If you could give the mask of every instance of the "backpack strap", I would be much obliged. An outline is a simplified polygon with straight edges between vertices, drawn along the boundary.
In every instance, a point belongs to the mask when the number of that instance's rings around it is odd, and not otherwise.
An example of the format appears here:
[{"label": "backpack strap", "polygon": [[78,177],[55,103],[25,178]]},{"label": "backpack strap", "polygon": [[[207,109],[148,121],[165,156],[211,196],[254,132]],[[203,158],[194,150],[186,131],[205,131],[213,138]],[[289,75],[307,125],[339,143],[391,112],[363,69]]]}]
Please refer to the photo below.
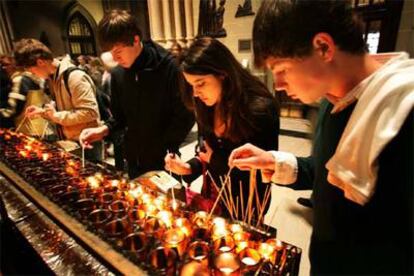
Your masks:
[{"label": "backpack strap", "polygon": [[82,71],[86,73],[83,69],[76,67],[69,67],[68,69],[63,72],[63,78],[66,91],[68,91],[71,98],[72,94],[70,90],[68,82],[69,80],[69,76],[71,72],[78,70]]},{"label": "backpack strap", "polygon": [[72,94],[70,90],[69,85],[68,83],[70,74],[74,71],[78,71],[76,70],[82,71],[85,73],[87,81],[89,82],[94,89],[95,95],[96,97],[96,87],[93,81],[89,75],[86,71],[80,68],[76,67],[69,67],[68,69],[63,72],[63,78],[65,87],[71,98]]}]

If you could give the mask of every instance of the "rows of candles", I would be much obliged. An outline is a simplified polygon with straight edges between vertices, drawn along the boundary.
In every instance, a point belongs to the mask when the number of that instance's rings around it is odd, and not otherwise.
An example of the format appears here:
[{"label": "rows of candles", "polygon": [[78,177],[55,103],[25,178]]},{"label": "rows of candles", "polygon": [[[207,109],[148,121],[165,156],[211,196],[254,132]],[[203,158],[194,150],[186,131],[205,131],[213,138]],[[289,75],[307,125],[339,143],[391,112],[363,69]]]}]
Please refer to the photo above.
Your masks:
[{"label": "rows of candles", "polygon": [[115,173],[88,162],[83,168],[80,158],[62,151],[51,145],[12,131],[0,129],[0,160],[13,169],[45,195],[87,226],[89,230],[94,232],[110,243],[130,259],[149,271],[166,275],[192,275],[237,275],[255,273],[274,275],[292,274],[293,266],[297,265],[300,257],[300,249],[255,231],[243,225],[231,222],[223,218],[212,216],[202,211],[188,211],[183,204],[137,182],[129,181],[120,177]]}]

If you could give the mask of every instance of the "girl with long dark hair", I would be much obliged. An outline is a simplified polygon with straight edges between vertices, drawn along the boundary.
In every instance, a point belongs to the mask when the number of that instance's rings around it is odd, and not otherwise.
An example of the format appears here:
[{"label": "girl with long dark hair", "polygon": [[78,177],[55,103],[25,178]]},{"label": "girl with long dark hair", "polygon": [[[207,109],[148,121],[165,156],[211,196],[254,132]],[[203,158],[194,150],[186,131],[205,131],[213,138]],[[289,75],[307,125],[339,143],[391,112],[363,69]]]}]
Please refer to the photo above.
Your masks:
[{"label": "girl with long dark hair", "polygon": [[[165,158],[165,169],[183,176],[186,182],[190,183],[204,173],[204,181],[201,196],[206,200],[199,200],[192,203],[198,205],[196,208],[210,210],[217,194],[217,190],[212,186],[211,179],[206,176],[209,171],[215,183],[220,187],[223,179],[229,171],[228,158],[232,150],[246,143],[250,143],[268,150],[278,150],[279,115],[278,105],[274,97],[260,80],[244,69],[229,50],[220,41],[207,37],[197,39],[181,57],[181,69],[188,86],[182,89],[182,95],[185,105],[195,112],[198,125],[199,136],[205,141],[197,146],[201,149],[196,156],[187,162],[183,162],[177,155],[168,154]],[[231,195],[234,205],[238,205],[238,214],[241,219],[241,207],[245,210],[249,196],[249,173],[234,168],[230,175],[231,183]],[[261,185],[261,177],[258,173],[256,180],[259,199],[263,202],[266,185]],[[221,205],[221,211],[225,210],[225,206]],[[244,201],[244,207],[240,203]]]}]

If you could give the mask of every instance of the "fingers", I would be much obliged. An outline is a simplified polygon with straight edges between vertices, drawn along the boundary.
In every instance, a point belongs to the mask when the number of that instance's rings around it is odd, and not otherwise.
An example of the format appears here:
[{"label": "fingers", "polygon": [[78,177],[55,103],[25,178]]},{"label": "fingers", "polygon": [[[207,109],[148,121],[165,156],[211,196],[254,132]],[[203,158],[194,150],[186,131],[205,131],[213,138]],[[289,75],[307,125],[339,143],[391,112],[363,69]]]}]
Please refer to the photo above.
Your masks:
[{"label": "fingers", "polygon": [[39,114],[43,113],[44,110],[42,108],[32,105],[28,107],[27,107],[25,111],[25,115],[29,117],[30,118],[32,118]]},{"label": "fingers", "polygon": [[252,154],[251,150],[251,146],[250,144],[246,144],[242,146],[233,150],[229,157],[228,165],[231,167],[235,166],[234,163],[235,160],[241,158],[250,156]]},{"label": "fingers", "polygon": [[171,169],[170,162],[171,164],[171,154],[169,153],[167,153],[164,159],[165,164],[164,168],[166,169],[164,170],[170,171]]},{"label": "fingers", "polygon": [[204,162],[209,162],[208,158],[208,154],[203,152],[199,152],[199,158]]},{"label": "fingers", "polygon": [[81,145],[86,149],[92,149],[93,147],[93,145],[86,141],[87,142],[85,142]]},{"label": "fingers", "polygon": [[165,163],[165,167],[164,165],[165,170],[173,172],[177,174],[180,174],[180,170],[183,165],[181,159],[178,157],[177,157],[175,153],[167,153],[167,154],[164,159]]},{"label": "fingers", "polygon": [[258,168],[258,159],[255,157],[249,157],[245,158],[241,158],[233,160],[232,165],[236,167],[241,170],[248,170]]},{"label": "fingers", "polygon": [[79,137],[79,141],[82,147],[88,148],[92,148],[91,142],[89,140],[90,137],[92,133],[91,133],[89,129],[84,129],[81,133]]}]

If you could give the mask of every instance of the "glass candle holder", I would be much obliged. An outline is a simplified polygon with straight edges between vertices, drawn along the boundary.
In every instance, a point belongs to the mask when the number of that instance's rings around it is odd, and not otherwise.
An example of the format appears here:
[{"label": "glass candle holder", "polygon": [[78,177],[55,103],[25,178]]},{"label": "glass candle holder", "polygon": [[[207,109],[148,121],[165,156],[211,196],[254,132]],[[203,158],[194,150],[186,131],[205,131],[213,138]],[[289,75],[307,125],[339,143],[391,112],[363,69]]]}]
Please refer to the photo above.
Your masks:
[{"label": "glass candle holder", "polygon": [[146,258],[148,243],[145,233],[141,232],[138,232],[130,234],[123,239],[123,248],[130,253],[136,256],[139,261],[144,262]]},{"label": "glass candle holder", "polygon": [[109,205],[109,210],[113,213],[115,217],[122,217],[126,216],[129,206],[128,202],[121,200],[116,200]]},{"label": "glass candle holder", "polygon": [[244,230],[242,226],[240,224],[234,223],[235,224],[231,224],[229,228],[230,228],[230,231],[234,234],[240,232],[244,232]]},{"label": "glass candle holder", "polygon": [[178,218],[174,220],[174,227],[180,229],[187,237],[191,237],[192,235],[192,226],[190,222],[187,218]]},{"label": "glass candle holder", "polygon": [[160,275],[175,275],[176,269],[176,263],[178,262],[178,258],[176,253],[173,249],[162,247],[158,247],[156,248],[150,252],[149,258],[152,272],[155,274]]},{"label": "glass candle holder", "polygon": [[98,195],[98,201],[103,208],[107,208],[114,200],[114,198],[113,194],[109,193],[103,193]]},{"label": "glass candle holder", "polygon": [[66,192],[68,191],[67,186],[65,185],[54,185],[56,186],[52,186],[49,190],[49,193],[54,197],[52,198],[56,198],[60,196]]},{"label": "glass candle holder", "polygon": [[266,243],[260,243],[258,247],[258,251],[259,253],[262,257],[264,261],[270,262],[273,264],[275,264],[276,254],[275,246],[271,244],[264,242]]},{"label": "glass candle holder", "polygon": [[111,219],[112,215],[110,211],[105,209],[97,209],[93,211],[88,215],[88,220],[92,222],[98,228],[102,226],[106,223]]},{"label": "glass candle holder", "polygon": [[246,248],[239,253],[239,257],[242,267],[242,273],[245,274],[249,272],[256,272],[259,267],[261,259],[261,256],[258,252],[258,251],[252,248]]},{"label": "glass candle holder", "polygon": [[112,220],[105,224],[104,229],[105,232],[108,237],[113,238],[119,238],[125,235],[130,233],[132,229],[131,228],[126,218],[120,218]]},{"label": "glass candle holder", "polygon": [[246,232],[238,232],[233,234],[233,238],[235,242],[236,246],[236,253],[238,253],[240,252],[247,247],[252,247],[251,244],[252,243],[250,240],[250,233]]},{"label": "glass candle holder", "polygon": [[199,276],[210,276],[211,274],[208,267],[207,267],[201,263],[196,261],[192,261],[185,263],[182,267],[179,275],[182,276],[196,275]]},{"label": "glass candle holder", "polygon": [[90,214],[95,208],[95,203],[93,199],[89,198],[82,198],[84,199],[80,199],[75,203],[77,211],[78,211],[80,215],[84,217]]},{"label": "glass candle holder", "polygon": [[282,240],[274,239],[269,239],[265,242],[274,248],[275,254],[274,253],[274,257],[272,260],[272,264],[277,265],[280,263],[282,255],[286,249],[286,244],[281,241]]},{"label": "glass candle holder", "polygon": [[187,251],[188,252],[188,256],[191,261],[195,261],[200,263],[207,267],[208,267],[209,263],[209,254],[210,248],[208,243],[204,241],[195,241],[190,244]]},{"label": "glass candle holder", "polygon": [[171,227],[173,223],[173,216],[171,212],[169,211],[162,210],[157,213],[156,217],[159,221],[161,223],[166,227],[164,228],[171,228]]},{"label": "glass candle holder", "polygon": [[153,200],[153,203],[157,209],[161,211],[161,210],[165,210],[167,206],[167,197],[163,195],[161,195],[159,196]]},{"label": "glass candle holder", "polygon": [[193,224],[200,228],[204,228],[208,229],[209,227],[209,217],[207,212],[203,211],[199,211],[193,215],[191,220]]},{"label": "glass candle holder", "polygon": [[232,276],[241,275],[240,268],[240,261],[237,255],[233,253],[229,252],[225,252],[220,254],[215,257],[214,262],[214,275],[221,275]]},{"label": "glass candle holder", "polygon": [[142,206],[141,204],[139,208],[142,208],[146,213],[148,217],[156,217],[156,214],[157,216],[159,210],[158,210],[154,204],[150,203],[145,204],[145,202]]},{"label": "glass candle holder", "polygon": [[152,236],[158,239],[162,239],[163,234],[165,231],[166,230],[163,224],[160,223],[158,219],[152,217],[146,219],[144,227],[144,232],[151,236]]},{"label": "glass candle holder", "polygon": [[136,209],[130,209],[128,212],[128,216],[131,222],[141,228],[143,228],[145,224],[146,217],[147,217],[145,212],[144,210],[135,208]]},{"label": "glass candle holder", "polygon": [[225,236],[223,236],[213,241],[213,245],[214,251],[217,255],[218,254],[225,252],[230,252],[234,249],[235,245],[234,239],[229,235]]},{"label": "glass candle holder", "polygon": [[70,205],[74,203],[75,202],[80,199],[80,195],[79,191],[71,190],[73,191],[68,191],[59,196],[59,201],[64,205]]},{"label": "glass candle holder", "polygon": [[215,240],[224,236],[226,236],[230,235],[230,233],[228,229],[226,228],[226,224],[217,224],[213,226],[211,231],[212,239]]},{"label": "glass candle holder", "polygon": [[186,237],[183,232],[182,232],[178,229],[172,229],[168,230],[164,232],[163,237],[163,243],[164,247],[174,249],[176,249],[180,258],[183,256],[185,251],[187,247],[187,242]]}]

